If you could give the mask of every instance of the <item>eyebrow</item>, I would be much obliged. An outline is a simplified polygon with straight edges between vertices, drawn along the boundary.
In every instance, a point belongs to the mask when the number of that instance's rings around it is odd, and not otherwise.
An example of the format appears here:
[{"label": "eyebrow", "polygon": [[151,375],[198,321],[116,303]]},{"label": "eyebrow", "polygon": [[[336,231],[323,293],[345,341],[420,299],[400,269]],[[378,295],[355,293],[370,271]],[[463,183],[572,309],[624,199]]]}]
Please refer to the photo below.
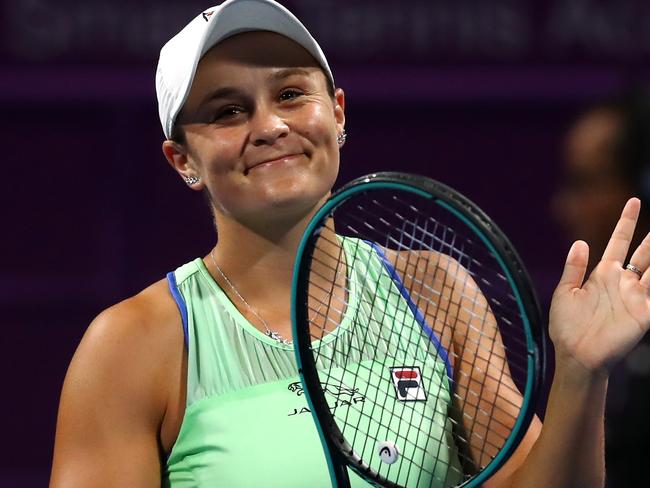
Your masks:
[{"label": "eyebrow", "polygon": [[216,99],[232,97],[236,95],[241,94],[241,90],[233,87],[222,87],[208,93],[200,102],[199,107],[204,105],[209,102]]},{"label": "eyebrow", "polygon": [[278,71],[269,76],[274,80],[281,80],[294,75],[309,76],[312,72],[303,68],[286,68]]}]

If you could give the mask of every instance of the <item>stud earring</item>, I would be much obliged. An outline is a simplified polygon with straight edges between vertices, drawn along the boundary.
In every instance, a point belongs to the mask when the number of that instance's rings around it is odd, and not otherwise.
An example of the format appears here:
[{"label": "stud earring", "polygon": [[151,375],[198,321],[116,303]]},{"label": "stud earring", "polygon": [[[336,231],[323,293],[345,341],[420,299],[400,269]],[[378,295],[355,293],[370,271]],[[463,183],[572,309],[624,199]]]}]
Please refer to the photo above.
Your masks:
[{"label": "stud earring", "polygon": [[185,182],[188,186],[192,186],[192,185],[196,184],[201,181],[200,177],[192,176],[188,176],[190,177],[183,177],[183,178]]},{"label": "stud earring", "polygon": [[337,142],[340,148],[341,147],[345,144],[347,138],[347,134],[345,130],[342,131],[342,132],[337,135]]}]

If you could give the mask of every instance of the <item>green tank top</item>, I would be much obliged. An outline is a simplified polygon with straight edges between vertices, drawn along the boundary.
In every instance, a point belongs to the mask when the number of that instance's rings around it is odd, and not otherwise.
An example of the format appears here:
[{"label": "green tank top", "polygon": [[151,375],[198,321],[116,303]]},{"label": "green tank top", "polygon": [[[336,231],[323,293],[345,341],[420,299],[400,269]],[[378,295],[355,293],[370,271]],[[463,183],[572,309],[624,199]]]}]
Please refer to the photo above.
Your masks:
[{"label": "green tank top", "polygon": [[[331,483],[320,439],[303,393],[292,348],[267,337],[246,320],[211,276],[201,258],[197,259],[168,274],[169,286],[181,313],[188,352],[186,409],[178,437],[164,467],[163,486],[172,488],[201,487],[237,487],[330,488]],[[407,433],[410,442],[421,455],[423,465],[427,465],[426,452],[435,452],[440,462],[430,462],[426,474],[404,472],[398,481],[410,487],[443,487],[456,485],[460,480],[461,468],[451,434],[451,423],[447,415],[447,407],[451,401],[451,368],[444,349],[434,337],[428,337],[437,344],[433,354],[405,359],[404,365],[419,365],[423,377],[430,378],[426,393],[427,419],[440,442],[435,445],[424,445],[415,433]],[[424,322],[421,314],[414,305],[379,248],[355,239],[343,238],[342,243],[349,263],[356,263],[348,269],[350,312],[367,303],[376,295],[387,302],[386,317],[400,317],[401,326],[421,334]],[[354,411],[356,405],[364,402],[366,393],[363,388],[345,389],[344,377],[339,384],[328,385],[328,394],[337,406],[337,412]],[[378,327],[368,326],[368,343],[372,343],[372,334],[379,336],[381,328],[396,327],[395,320],[386,320]],[[371,486],[350,469],[352,488],[366,488]],[[345,332],[348,313],[340,326],[324,339]],[[388,376],[386,381],[392,395],[396,393]]]}]

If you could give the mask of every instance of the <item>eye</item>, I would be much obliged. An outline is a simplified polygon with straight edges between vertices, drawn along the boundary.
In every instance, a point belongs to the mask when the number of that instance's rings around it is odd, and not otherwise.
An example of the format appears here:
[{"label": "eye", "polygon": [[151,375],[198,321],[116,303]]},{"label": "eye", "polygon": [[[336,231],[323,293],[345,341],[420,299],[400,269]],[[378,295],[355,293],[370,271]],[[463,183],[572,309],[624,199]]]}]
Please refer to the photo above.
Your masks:
[{"label": "eye", "polygon": [[239,106],[227,106],[221,108],[217,110],[212,118],[212,122],[214,122],[231,119],[239,115],[244,112],[243,108]]},{"label": "eye", "polygon": [[299,90],[291,88],[292,89],[286,89],[281,92],[279,97],[281,101],[288,101],[293,100],[303,95],[303,93]]}]

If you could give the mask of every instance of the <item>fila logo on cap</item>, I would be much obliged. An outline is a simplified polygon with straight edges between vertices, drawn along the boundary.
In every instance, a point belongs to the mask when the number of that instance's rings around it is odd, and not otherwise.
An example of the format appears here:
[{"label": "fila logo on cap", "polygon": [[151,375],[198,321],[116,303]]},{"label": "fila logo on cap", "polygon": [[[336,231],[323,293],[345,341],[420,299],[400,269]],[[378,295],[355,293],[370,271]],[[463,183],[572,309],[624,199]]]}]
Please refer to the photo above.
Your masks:
[{"label": "fila logo on cap", "polygon": [[207,12],[203,12],[202,15],[203,18],[206,22],[210,20],[208,19],[213,15],[214,11],[205,11]]},{"label": "fila logo on cap", "polygon": [[396,396],[399,401],[425,401],[427,397],[419,367],[415,366],[408,367],[405,366],[401,367],[390,367],[391,377],[396,390]]}]

